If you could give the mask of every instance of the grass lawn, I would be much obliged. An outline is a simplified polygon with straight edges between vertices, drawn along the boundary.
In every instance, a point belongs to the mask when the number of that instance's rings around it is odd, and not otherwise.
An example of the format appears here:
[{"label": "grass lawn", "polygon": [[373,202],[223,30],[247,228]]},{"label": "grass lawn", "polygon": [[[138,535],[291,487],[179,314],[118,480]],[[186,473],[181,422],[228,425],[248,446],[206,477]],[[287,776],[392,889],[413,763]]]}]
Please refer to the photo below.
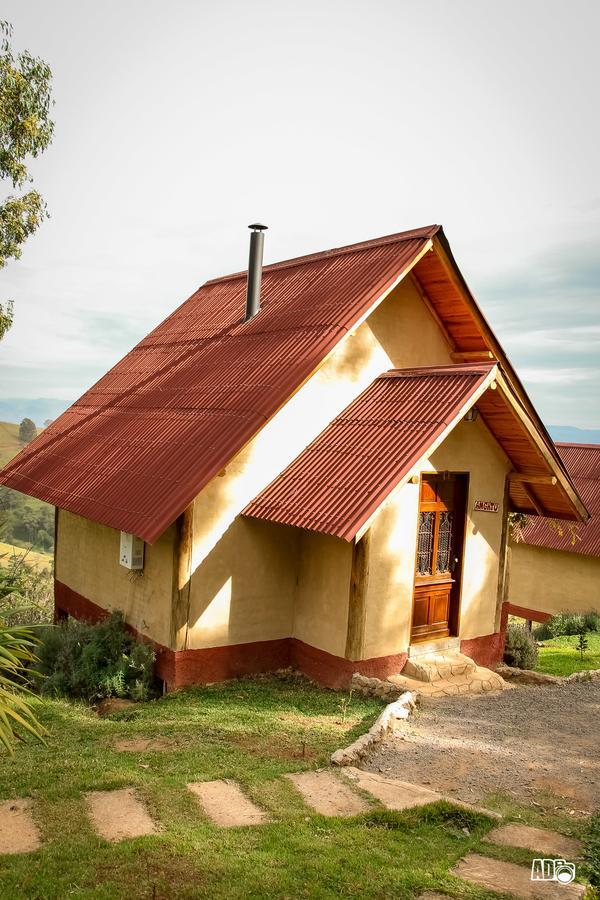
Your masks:
[{"label": "grass lawn", "polygon": [[600,632],[590,632],[586,635],[589,649],[583,654],[583,660],[576,648],[578,640],[578,635],[561,636],[543,641],[544,646],[540,647],[538,660],[537,671],[560,676],[566,676],[578,671],[600,668]]},{"label": "grass lawn", "polygon": [[[493,823],[487,818],[440,803],[415,812],[391,813],[374,806],[373,811],[352,819],[330,819],[311,813],[282,774],[326,765],[330,753],[365,731],[382,708],[380,701],[352,696],[344,721],[343,696],[292,678],[265,677],[188,690],[102,718],[86,707],[63,701],[49,701],[40,706],[40,715],[50,731],[47,747],[31,742],[17,748],[14,758],[0,758],[0,799],[32,797],[44,844],[36,853],[0,857],[0,898],[155,898],[172,897],[251,898],[416,897],[423,889],[440,890],[457,897],[484,898],[490,894],[470,888],[448,871],[468,850],[480,848],[480,840]],[[95,836],[85,813],[84,791],[135,787],[161,829],[158,835],[110,844]],[[221,830],[208,822],[185,785],[187,781],[234,778],[275,820],[269,825]],[[142,752],[117,752],[115,741],[159,738],[168,749]]]}]

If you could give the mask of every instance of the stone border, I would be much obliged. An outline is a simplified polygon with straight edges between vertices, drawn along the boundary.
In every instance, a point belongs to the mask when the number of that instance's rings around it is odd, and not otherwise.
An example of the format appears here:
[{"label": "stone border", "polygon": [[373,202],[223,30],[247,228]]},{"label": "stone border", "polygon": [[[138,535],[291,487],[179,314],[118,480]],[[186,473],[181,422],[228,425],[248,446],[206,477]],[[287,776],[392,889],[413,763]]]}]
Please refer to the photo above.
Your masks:
[{"label": "stone border", "polygon": [[526,669],[521,669],[503,664],[497,666],[495,671],[506,680],[525,685],[557,685],[578,682],[585,682],[594,680],[600,678],[600,669],[586,670],[574,673],[569,676],[558,676]]},{"label": "stone border", "polygon": [[535,672],[531,669],[518,669],[514,666],[508,666],[501,662],[496,668],[496,672],[508,681],[515,681],[519,684],[541,685],[548,684],[573,684],[573,682],[586,681],[595,681],[596,678],[600,678],[600,669],[585,669],[581,672],[575,672],[571,675],[549,675],[545,672]]},{"label": "stone border", "polygon": [[391,700],[397,700],[406,692],[405,688],[389,681],[363,675],[359,673],[354,673],[351,682],[351,690],[361,694],[367,696]]},{"label": "stone border", "polygon": [[414,710],[416,706],[416,695],[409,691],[402,693],[400,697],[393,702],[387,705],[368,732],[362,735],[348,747],[339,749],[333,753],[330,760],[332,765],[339,766],[353,766],[369,752],[375,744],[380,743],[389,734],[395,731],[399,722],[406,720]]}]

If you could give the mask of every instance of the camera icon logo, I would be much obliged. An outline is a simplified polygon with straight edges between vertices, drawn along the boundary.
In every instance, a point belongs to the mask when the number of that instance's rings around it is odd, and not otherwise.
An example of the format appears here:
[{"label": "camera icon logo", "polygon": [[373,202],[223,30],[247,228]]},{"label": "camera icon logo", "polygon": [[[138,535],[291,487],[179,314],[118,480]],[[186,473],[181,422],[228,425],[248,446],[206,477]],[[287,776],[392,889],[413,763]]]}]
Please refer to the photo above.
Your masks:
[{"label": "camera icon logo", "polygon": [[569,884],[574,880],[576,873],[576,868],[575,864],[564,859],[551,859],[537,858],[532,861],[531,878],[532,881],[554,881],[565,885]]}]

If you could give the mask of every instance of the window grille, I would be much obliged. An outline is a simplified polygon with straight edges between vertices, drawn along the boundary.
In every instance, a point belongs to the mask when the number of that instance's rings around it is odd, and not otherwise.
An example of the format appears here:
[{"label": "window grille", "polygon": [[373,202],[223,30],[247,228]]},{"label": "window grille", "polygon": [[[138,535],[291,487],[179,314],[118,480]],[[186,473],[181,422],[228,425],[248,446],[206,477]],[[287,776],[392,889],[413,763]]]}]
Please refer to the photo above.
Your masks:
[{"label": "window grille", "polygon": [[436,571],[439,573],[446,573],[450,572],[450,567],[452,547],[452,537],[453,515],[452,511],[444,511],[440,513],[438,532],[438,540],[436,564]]},{"label": "window grille", "polygon": [[420,512],[419,517],[418,546],[417,553],[418,558],[417,567],[417,571],[419,575],[431,575],[432,573],[435,512]]}]

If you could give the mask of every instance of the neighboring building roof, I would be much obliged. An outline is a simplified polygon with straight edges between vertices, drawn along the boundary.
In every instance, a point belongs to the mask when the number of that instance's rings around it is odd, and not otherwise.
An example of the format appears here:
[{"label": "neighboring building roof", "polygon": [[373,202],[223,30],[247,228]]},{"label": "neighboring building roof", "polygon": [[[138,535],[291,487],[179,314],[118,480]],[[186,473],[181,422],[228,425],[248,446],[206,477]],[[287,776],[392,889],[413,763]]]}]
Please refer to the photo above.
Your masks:
[{"label": "neighboring building roof", "polygon": [[571,522],[558,520],[558,529],[550,525],[546,519],[536,517],[528,519],[526,526],[522,530],[522,539],[525,544],[590,556],[600,557],[600,445],[556,442],[557,449],[567,468],[579,493],[591,514],[591,519],[585,524],[577,524],[573,533]]},{"label": "neighboring building roof", "polygon": [[243,514],[352,540],[393,490],[464,411],[465,406],[490,379],[496,365],[486,364],[394,370],[382,374],[339,415],[279,476],[246,507]]},{"label": "neighboring building roof", "polygon": [[328,353],[425,251],[438,225],[263,267],[260,314],[244,323],[246,279],[245,272],[207,282],[0,472],[0,483],[75,513],[153,542],[319,365]]},{"label": "neighboring building roof", "polygon": [[[119,530],[132,532],[152,543],[318,367],[327,355],[410,270],[446,333],[453,349],[462,352],[486,352],[503,361],[504,370],[542,443],[547,463],[560,479],[565,499],[560,514],[576,519],[586,518],[585,510],[544,427],[459,272],[440,226],[434,225],[263,267],[260,314],[244,323],[246,276],[244,272],[208,281],[0,472],[0,483]],[[532,511],[531,500],[517,487],[511,487],[511,498],[518,508]]]}]

